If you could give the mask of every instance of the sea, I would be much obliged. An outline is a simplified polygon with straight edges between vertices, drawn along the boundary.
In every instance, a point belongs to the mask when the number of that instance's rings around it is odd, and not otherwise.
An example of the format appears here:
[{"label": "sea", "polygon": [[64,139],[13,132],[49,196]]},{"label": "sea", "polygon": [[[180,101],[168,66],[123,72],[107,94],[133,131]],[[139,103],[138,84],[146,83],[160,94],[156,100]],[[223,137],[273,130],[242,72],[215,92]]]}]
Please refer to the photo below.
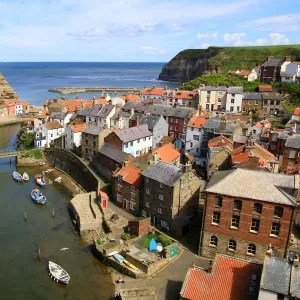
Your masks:
[{"label": "sea", "polygon": [[[48,92],[48,90],[55,87],[122,87],[143,88],[144,86],[151,87],[154,85],[161,87],[176,88],[180,83],[169,82],[158,80],[159,75],[165,63],[161,62],[154,63],[138,62],[65,62],[9,62],[5,63],[0,63],[0,73],[2,73],[11,86],[19,95],[21,100],[27,100],[33,105],[42,105],[47,100],[60,97],[62,95]],[[65,98],[71,99],[77,97],[91,100],[93,96],[98,97],[102,95],[101,91],[97,92],[93,92],[64,95]]]}]

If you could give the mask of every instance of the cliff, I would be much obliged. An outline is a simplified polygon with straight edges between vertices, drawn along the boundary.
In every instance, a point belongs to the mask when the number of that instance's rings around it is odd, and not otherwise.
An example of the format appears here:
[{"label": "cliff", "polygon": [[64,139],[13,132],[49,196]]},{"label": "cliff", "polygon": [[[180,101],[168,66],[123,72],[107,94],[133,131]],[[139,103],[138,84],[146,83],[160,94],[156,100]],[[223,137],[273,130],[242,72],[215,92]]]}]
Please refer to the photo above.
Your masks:
[{"label": "cliff", "polygon": [[18,99],[19,97],[18,95],[9,84],[5,79],[3,75],[0,72],[0,100]]},{"label": "cliff", "polygon": [[272,55],[277,58],[283,58],[288,55],[292,55],[292,60],[300,60],[300,45],[285,45],[283,46],[264,46],[242,47],[210,47],[206,49],[190,49],[182,51],[176,55],[173,59],[164,66],[159,76],[159,80],[171,81],[186,82],[204,74],[226,73],[231,69],[246,69],[251,70],[257,63],[262,64],[266,61],[268,56]]}]

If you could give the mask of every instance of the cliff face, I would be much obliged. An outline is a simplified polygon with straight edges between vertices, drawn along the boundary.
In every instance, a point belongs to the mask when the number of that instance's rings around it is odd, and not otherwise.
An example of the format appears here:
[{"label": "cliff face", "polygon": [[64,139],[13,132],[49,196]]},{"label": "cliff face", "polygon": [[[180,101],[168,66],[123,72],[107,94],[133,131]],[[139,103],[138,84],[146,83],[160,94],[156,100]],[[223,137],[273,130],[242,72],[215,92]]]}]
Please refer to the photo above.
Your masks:
[{"label": "cliff face", "polygon": [[250,47],[226,47],[222,48],[214,47],[210,47],[207,49],[191,49],[182,51],[178,54],[169,62],[164,66],[159,76],[159,80],[185,82],[194,79],[204,74],[219,73],[225,73],[231,69],[236,69],[240,70],[245,69],[250,70],[254,68],[257,63],[262,64],[267,60],[267,57],[271,55],[277,58],[283,58],[286,56],[292,56],[292,60],[300,60],[300,45],[288,45],[284,46],[272,46]]},{"label": "cliff face", "polygon": [[18,95],[9,84],[5,79],[3,75],[0,72],[0,100],[18,99],[19,97]]}]

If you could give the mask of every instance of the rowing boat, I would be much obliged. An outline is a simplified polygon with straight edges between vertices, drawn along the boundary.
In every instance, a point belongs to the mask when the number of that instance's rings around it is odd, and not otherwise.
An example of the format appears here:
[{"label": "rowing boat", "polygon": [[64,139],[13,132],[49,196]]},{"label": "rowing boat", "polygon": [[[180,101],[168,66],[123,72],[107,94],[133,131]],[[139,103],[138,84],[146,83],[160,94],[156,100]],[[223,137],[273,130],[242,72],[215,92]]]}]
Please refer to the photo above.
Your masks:
[{"label": "rowing boat", "polygon": [[22,177],[23,181],[29,181],[29,175],[25,172],[24,172]]},{"label": "rowing boat", "polygon": [[39,174],[35,176],[35,179],[36,183],[42,187],[45,187],[46,186],[46,182],[44,180],[43,176]]},{"label": "rowing boat", "polygon": [[13,177],[16,181],[21,182],[23,181],[22,175],[15,171],[14,173],[13,171]]},{"label": "rowing boat", "polygon": [[45,196],[43,196],[43,194],[37,189],[33,189],[31,192],[31,198],[35,203],[40,204],[45,204],[46,200],[47,200]]},{"label": "rowing boat", "polygon": [[50,277],[54,279],[54,281],[61,283],[63,283],[68,284],[70,280],[70,276],[69,275],[62,267],[57,264],[53,262],[49,261],[49,268],[50,274],[49,272]]}]

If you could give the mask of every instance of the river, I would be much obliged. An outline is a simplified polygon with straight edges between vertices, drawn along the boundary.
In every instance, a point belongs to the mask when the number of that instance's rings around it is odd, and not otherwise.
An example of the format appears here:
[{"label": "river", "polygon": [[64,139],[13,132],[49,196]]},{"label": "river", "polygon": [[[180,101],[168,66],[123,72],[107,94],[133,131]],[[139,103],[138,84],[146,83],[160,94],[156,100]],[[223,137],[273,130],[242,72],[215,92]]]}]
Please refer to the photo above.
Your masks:
[{"label": "river", "polygon": [[[74,230],[67,207],[70,200],[70,192],[62,188],[58,188],[54,185],[49,185],[42,191],[48,200],[46,206],[40,206],[33,203],[30,198],[30,191],[36,186],[32,178],[37,170],[30,168],[25,169],[30,176],[30,181],[26,183],[17,183],[12,178],[12,173],[16,168],[12,161],[10,165],[10,159],[0,159],[0,186],[1,190],[0,203],[1,216],[0,221],[0,265],[1,299],[86,299],[90,300],[97,299],[107,299],[113,294],[113,287],[111,276],[107,274],[106,269],[87,249],[86,245],[81,241],[80,237]],[[47,266],[49,260],[56,262],[68,271],[71,277],[69,285],[56,284],[49,276]],[[19,125],[0,128],[0,150],[13,149],[15,142],[15,135],[19,129]],[[41,262],[38,258],[38,248],[41,252]],[[63,247],[69,248],[69,250],[61,251]],[[23,218],[26,211],[27,221]],[[54,209],[55,213],[54,218],[52,214]],[[23,172],[24,168],[18,171]]]}]

